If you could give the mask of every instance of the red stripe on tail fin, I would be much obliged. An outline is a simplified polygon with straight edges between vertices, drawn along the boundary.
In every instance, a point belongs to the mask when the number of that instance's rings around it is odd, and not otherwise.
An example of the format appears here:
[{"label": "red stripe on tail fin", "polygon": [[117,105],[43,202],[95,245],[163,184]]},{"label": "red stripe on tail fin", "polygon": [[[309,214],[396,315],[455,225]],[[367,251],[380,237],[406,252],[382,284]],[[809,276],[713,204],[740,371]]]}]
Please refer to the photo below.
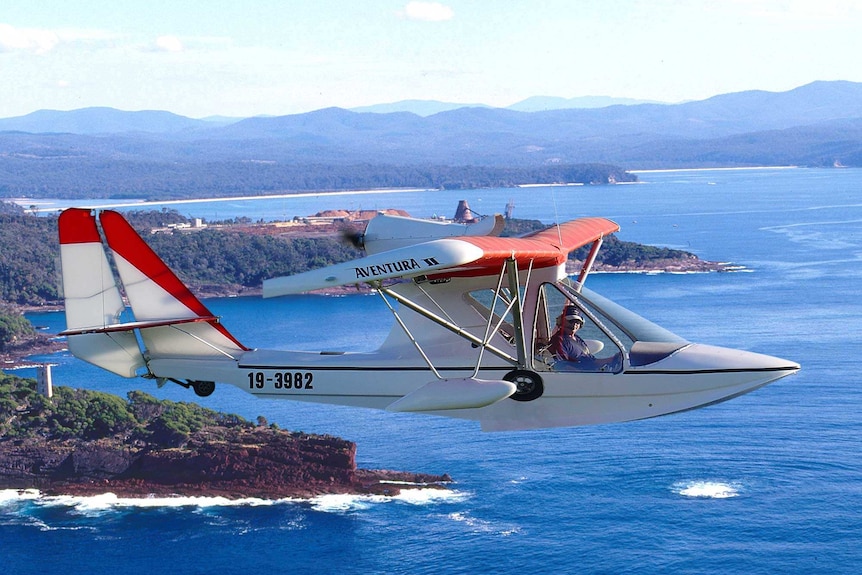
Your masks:
[{"label": "red stripe on tail fin", "polygon": [[95,218],[89,209],[70,208],[63,211],[59,217],[59,238],[60,244],[70,244],[95,242],[100,243],[101,239],[96,224]]},{"label": "red stripe on tail fin", "polygon": [[[144,275],[197,316],[202,317],[213,317],[210,311],[167,266],[119,213],[110,210],[101,212],[100,217],[101,224],[109,245],[114,252],[140,271]],[[218,322],[209,321],[212,326],[241,349],[248,350]],[[133,311],[136,303],[132,301]]]}]

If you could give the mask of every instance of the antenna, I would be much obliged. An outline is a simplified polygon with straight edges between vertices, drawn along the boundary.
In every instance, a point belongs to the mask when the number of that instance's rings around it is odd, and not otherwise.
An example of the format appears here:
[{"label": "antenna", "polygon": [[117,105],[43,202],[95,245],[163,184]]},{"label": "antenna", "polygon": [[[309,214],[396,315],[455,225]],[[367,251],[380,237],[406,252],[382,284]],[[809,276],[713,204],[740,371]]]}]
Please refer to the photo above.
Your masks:
[{"label": "antenna", "polygon": [[558,234],[558,239],[561,247],[563,243],[561,233],[560,223],[557,208],[556,198],[554,186],[551,189],[553,208],[554,206],[554,225],[556,226]]}]

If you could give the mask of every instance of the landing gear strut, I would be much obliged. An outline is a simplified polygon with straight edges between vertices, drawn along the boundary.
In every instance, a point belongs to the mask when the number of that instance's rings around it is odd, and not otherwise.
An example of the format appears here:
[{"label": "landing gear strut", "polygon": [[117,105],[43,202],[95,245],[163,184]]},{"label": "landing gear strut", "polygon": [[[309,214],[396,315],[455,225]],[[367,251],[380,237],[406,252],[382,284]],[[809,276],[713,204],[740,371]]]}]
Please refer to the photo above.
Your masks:
[{"label": "landing gear strut", "polygon": [[215,383],[211,381],[188,380],[183,381],[173,378],[157,378],[159,387],[161,387],[168,381],[175,383],[187,389],[192,388],[196,395],[202,397],[206,397],[212,394],[215,389]]}]

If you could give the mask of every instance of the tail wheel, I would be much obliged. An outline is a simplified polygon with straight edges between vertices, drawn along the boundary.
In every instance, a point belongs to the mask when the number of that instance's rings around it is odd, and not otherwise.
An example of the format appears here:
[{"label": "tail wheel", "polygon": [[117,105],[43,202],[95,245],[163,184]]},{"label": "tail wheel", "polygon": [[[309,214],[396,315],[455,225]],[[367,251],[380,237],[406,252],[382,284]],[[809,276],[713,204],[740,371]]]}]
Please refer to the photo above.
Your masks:
[{"label": "tail wheel", "polygon": [[215,383],[210,381],[191,381],[189,382],[193,389],[196,394],[201,397],[205,397],[210,395],[214,392],[215,388]]},{"label": "tail wheel", "polygon": [[541,397],[544,391],[544,387],[542,379],[538,374],[532,371],[517,369],[510,372],[503,377],[504,380],[515,384],[517,389],[510,397],[514,400],[519,401],[531,401]]}]

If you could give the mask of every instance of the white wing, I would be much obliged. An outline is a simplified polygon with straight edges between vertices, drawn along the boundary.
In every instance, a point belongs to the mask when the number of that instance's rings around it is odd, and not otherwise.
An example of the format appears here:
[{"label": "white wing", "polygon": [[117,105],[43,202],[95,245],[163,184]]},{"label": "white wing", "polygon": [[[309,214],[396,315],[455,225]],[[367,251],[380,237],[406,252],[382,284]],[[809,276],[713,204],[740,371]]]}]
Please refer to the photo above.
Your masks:
[{"label": "white wing", "polygon": [[418,276],[460,266],[477,260],[484,255],[483,249],[470,243],[456,239],[440,239],[378,253],[362,258],[294,275],[264,280],[263,285],[263,298],[300,293],[330,287],[349,285],[394,278]]}]

